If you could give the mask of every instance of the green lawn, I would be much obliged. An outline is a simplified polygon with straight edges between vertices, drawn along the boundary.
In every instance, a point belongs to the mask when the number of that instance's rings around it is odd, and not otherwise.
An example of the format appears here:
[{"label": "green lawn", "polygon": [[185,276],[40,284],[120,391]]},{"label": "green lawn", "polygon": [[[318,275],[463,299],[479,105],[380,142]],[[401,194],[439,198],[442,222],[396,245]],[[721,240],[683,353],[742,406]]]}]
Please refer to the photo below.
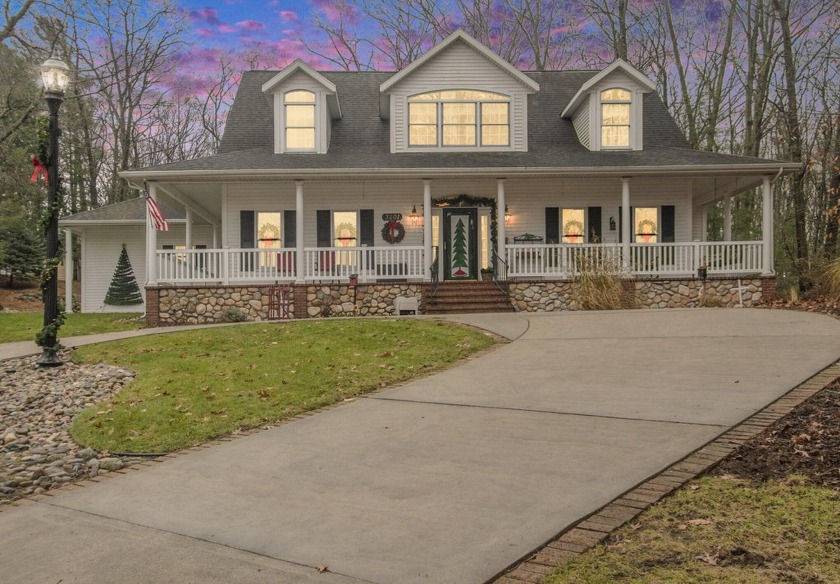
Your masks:
[{"label": "green lawn", "polygon": [[618,530],[611,544],[599,546],[562,567],[545,580],[546,584],[675,583],[684,584],[707,583],[755,584],[840,582],[840,493],[829,488],[810,485],[802,477],[792,477],[783,482],[774,481],[755,485],[743,480],[718,477],[703,477],[640,516],[637,522]]},{"label": "green lawn", "polygon": [[492,336],[456,325],[418,320],[343,319],[329,321],[259,324],[198,330],[139,338],[84,347],[75,351],[75,359],[82,363],[106,362],[128,367],[138,372],[138,377],[111,400],[84,411],[75,417],[71,433],[78,443],[98,449],[116,452],[167,452],[202,443],[242,427],[250,427],[296,415],[435,370],[494,344]]},{"label": "green lawn", "polygon": [[[66,319],[59,332],[59,339],[66,337],[119,331],[134,330],[144,327],[145,322],[140,319],[142,313],[74,313],[66,315]],[[41,329],[43,325],[43,312],[19,312],[17,313],[0,313],[0,343],[7,342],[34,340],[36,335]]]}]

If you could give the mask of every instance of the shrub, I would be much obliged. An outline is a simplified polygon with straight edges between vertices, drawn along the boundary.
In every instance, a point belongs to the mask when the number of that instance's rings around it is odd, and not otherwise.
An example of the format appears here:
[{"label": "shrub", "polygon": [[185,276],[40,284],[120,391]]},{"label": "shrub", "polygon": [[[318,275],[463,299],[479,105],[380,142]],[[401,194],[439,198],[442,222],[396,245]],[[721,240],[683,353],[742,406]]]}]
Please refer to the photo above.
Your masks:
[{"label": "shrub", "polygon": [[578,273],[574,290],[574,297],[579,308],[583,310],[613,310],[637,308],[637,303],[634,292],[634,279],[622,276],[620,261],[615,257],[607,254],[604,250],[595,248],[576,250],[575,257],[575,263]]}]

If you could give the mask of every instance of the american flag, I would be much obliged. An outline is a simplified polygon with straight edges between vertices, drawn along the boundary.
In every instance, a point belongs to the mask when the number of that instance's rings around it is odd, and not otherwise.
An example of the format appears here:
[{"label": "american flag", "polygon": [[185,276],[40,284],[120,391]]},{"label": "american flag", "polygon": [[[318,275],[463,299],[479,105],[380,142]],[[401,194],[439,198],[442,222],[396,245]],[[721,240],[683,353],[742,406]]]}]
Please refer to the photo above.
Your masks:
[{"label": "american flag", "polygon": [[148,190],[145,190],[145,196],[147,205],[148,213],[157,231],[169,231],[169,225],[160,208],[156,201],[148,194]]}]

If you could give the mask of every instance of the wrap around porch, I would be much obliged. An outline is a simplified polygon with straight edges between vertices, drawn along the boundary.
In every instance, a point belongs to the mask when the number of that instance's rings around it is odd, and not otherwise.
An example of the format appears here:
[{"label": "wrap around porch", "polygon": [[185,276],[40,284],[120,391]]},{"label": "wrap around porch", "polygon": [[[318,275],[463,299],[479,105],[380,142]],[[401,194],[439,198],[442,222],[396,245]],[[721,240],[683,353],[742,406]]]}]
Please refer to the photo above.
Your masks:
[{"label": "wrap around porch", "polygon": [[[479,242],[478,254],[484,259],[480,267],[495,280],[573,279],[583,271],[597,269],[633,276],[676,278],[696,277],[703,267],[708,276],[772,275],[772,176],[760,176],[764,209],[763,236],[760,241],[684,241],[691,238],[692,205],[680,207],[689,214],[674,238],[674,227],[661,226],[659,237],[650,238],[634,229],[633,202],[630,196],[630,178],[620,178],[620,205],[603,217],[586,210],[586,230],[592,230],[591,222],[598,222],[598,237],[567,238],[561,224],[558,242],[554,242],[548,228],[536,236],[508,224],[508,200],[518,212],[532,214],[527,226],[536,231],[534,217],[546,202],[528,202],[514,188],[506,198],[506,179],[495,179],[495,197],[484,199],[482,205],[492,205],[492,212],[484,210],[485,242]],[[276,245],[230,246],[216,234],[231,231],[224,223],[234,221],[234,211],[215,218],[212,249],[196,249],[191,240],[190,198],[180,197],[187,210],[186,244],[175,249],[159,249],[155,229],[147,227],[147,284],[255,285],[281,283],[373,283],[383,281],[431,282],[443,278],[444,262],[451,262],[444,243],[440,201],[432,198],[433,181],[425,178],[422,182],[423,198],[414,235],[397,245],[352,238],[351,245],[326,245],[319,233],[317,246],[311,246],[313,233],[305,234],[305,180],[294,180],[294,209],[283,216],[284,237]],[[724,199],[724,239],[731,239],[731,195]],[[167,185],[148,184],[151,197],[156,198],[159,191],[171,196],[173,190]],[[317,204],[306,199],[306,212],[314,216],[313,206],[323,206],[323,191],[316,191]],[[405,201],[392,206],[414,206],[409,194]],[[407,181],[418,195],[420,181]],[[601,240],[601,225],[613,232]],[[479,279],[477,268],[467,279]],[[492,239],[488,234],[487,223],[492,223]],[[610,184],[619,184],[615,177]]]}]

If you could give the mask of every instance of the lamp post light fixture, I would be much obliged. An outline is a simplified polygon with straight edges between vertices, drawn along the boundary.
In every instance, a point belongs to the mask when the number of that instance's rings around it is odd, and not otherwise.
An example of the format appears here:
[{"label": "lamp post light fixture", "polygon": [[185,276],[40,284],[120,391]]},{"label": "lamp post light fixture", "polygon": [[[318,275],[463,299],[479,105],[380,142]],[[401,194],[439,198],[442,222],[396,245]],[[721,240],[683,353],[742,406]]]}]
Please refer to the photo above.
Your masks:
[{"label": "lamp post light fixture", "polygon": [[49,111],[49,159],[47,163],[48,191],[48,204],[46,230],[46,260],[49,270],[44,291],[44,335],[41,339],[43,351],[37,362],[39,366],[58,366],[63,364],[56,352],[57,340],[57,327],[54,326],[58,317],[58,296],[56,259],[58,250],[58,224],[57,193],[59,177],[58,168],[59,164],[58,143],[60,132],[58,125],[58,114],[69,80],[69,67],[59,59],[50,58],[41,66],[41,76],[43,83],[45,100]]}]

